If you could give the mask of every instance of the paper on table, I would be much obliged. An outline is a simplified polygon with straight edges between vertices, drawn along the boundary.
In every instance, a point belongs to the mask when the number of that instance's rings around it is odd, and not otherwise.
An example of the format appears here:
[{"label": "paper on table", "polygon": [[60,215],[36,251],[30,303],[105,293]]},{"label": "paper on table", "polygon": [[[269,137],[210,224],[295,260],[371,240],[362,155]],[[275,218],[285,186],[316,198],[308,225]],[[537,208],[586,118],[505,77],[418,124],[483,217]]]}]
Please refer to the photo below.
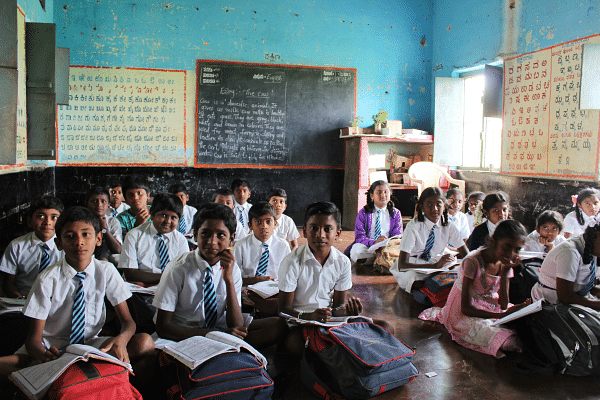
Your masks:
[{"label": "paper on table", "polygon": [[389,240],[394,239],[401,238],[401,235],[397,235],[390,238],[384,240],[380,242],[374,244],[368,248],[368,251],[373,253],[374,252],[379,248],[386,246],[388,244]]},{"label": "paper on table", "polygon": [[510,314],[503,318],[497,320],[491,323],[490,326],[497,326],[517,319],[527,315],[532,314],[541,310],[542,310],[542,300],[539,300],[520,310]]},{"label": "paper on table", "polygon": [[273,296],[279,293],[278,284],[278,280],[267,280],[269,281],[264,281],[253,284],[248,286],[248,290],[250,290],[256,293],[263,298],[268,298]]}]

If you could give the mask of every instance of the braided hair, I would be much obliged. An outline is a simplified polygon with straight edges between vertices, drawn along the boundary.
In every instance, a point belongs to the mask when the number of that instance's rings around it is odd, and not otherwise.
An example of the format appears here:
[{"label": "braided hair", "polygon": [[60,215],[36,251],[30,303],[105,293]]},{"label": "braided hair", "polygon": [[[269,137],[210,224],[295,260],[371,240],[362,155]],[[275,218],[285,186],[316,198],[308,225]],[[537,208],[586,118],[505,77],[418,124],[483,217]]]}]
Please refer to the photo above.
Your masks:
[{"label": "braided hair", "polygon": [[[364,208],[365,208],[365,212],[369,213],[373,213],[375,211],[375,207],[373,199],[371,197],[378,186],[385,185],[389,188],[389,183],[383,180],[378,180],[373,182],[370,187],[366,193],[367,197],[367,203]],[[386,207],[390,217],[394,217],[394,206],[393,201],[389,200]]]},{"label": "braided hair", "polygon": [[600,223],[597,223],[593,226],[588,226],[583,236],[585,242],[584,251],[582,255],[582,259],[585,264],[589,264],[592,260],[593,256],[594,241],[596,240],[596,235],[600,230]]},{"label": "braided hair", "polygon": [[426,217],[423,210],[424,204],[427,199],[431,197],[438,196],[442,199],[444,205],[444,209],[441,218],[441,226],[447,226],[449,222],[448,213],[448,205],[443,193],[441,189],[437,187],[429,187],[424,189],[419,198],[416,205],[417,221],[424,222]]},{"label": "braided hair", "polygon": [[585,219],[581,207],[580,207],[584,200],[590,197],[594,196],[600,200],[600,190],[593,188],[586,188],[579,191],[577,197],[577,205],[575,210],[578,223],[581,225],[585,225]]}]

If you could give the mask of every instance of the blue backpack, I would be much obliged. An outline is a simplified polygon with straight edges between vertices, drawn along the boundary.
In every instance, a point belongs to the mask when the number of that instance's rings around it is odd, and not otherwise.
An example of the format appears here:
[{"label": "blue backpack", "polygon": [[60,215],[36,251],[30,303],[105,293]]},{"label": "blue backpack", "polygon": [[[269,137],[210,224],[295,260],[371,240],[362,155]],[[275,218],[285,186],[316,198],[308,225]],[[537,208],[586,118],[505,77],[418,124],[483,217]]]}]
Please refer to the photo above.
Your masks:
[{"label": "blue backpack", "polygon": [[303,333],[307,345],[304,352],[301,367],[301,378],[304,385],[316,395],[325,399],[365,399],[406,384],[420,373],[412,363],[414,351],[382,327],[369,322],[352,322],[340,326],[327,329],[315,326],[305,327]]}]

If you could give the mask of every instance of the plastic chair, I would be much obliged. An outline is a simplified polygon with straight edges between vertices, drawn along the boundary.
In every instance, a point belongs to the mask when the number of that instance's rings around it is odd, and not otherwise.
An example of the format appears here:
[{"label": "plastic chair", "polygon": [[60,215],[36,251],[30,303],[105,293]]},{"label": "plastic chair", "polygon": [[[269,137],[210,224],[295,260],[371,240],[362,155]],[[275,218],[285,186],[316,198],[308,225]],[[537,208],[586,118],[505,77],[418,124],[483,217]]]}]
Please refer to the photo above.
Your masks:
[{"label": "plastic chair", "polygon": [[429,162],[418,162],[411,165],[408,171],[408,174],[412,183],[416,184],[418,188],[418,194],[420,197],[422,190],[428,187],[439,187],[445,191],[449,189],[451,185],[456,185],[466,197],[465,190],[465,180],[453,179],[443,167],[435,163]]}]

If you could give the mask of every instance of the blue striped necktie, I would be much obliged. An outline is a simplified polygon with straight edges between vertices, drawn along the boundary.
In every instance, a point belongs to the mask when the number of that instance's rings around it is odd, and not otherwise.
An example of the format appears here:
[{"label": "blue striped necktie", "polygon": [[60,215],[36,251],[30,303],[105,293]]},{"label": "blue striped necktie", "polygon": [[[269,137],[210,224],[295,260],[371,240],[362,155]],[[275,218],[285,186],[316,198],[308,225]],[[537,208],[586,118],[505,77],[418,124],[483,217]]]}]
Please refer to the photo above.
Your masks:
[{"label": "blue striped necktie", "polygon": [[238,209],[239,214],[238,219],[243,226],[244,223],[244,208],[241,206],[239,206]]},{"label": "blue striped necktie", "polygon": [[185,216],[182,215],[182,216],[179,220],[178,228],[179,232],[183,234],[184,236],[186,233],[186,223]]},{"label": "blue striped necktie", "polygon": [[84,339],[85,319],[85,301],[83,283],[86,275],[85,272],[80,272],[75,275],[77,279],[77,284],[75,292],[75,296],[72,313],[72,323],[69,344],[83,344]]},{"label": "blue striped necktie", "polygon": [[157,241],[157,249],[158,251],[160,264],[161,272],[165,270],[164,269],[169,262],[169,256],[168,252],[167,247],[164,241],[164,235],[162,234],[157,234],[156,236],[158,240]]},{"label": "blue striped necktie", "polygon": [[39,273],[40,273],[46,269],[50,264],[50,258],[48,252],[50,250],[47,244],[43,242],[40,246],[42,250],[41,259],[39,267]]},{"label": "blue striped necktie", "polygon": [[262,243],[263,251],[260,258],[256,272],[255,276],[258,277],[266,275],[268,265],[269,261],[269,248],[267,244],[266,243]]},{"label": "blue striped necktie", "polygon": [[381,210],[378,210],[377,213],[377,217],[375,225],[374,237],[373,239],[377,240],[381,235]]},{"label": "blue striped necktie", "polygon": [[112,217],[116,217],[118,213],[117,214],[117,210],[118,209],[114,208],[112,210]]},{"label": "blue striped necktie", "polygon": [[216,294],[212,274],[212,266],[208,266],[205,271],[204,284],[204,304],[205,324],[205,328],[214,328],[217,322],[217,309]]},{"label": "blue striped necktie", "polygon": [[435,241],[435,229],[437,225],[434,225],[431,229],[427,240],[425,246],[424,250],[420,257],[422,259],[426,261],[428,261],[432,258],[430,253],[432,248]]},{"label": "blue striped necktie", "polygon": [[576,293],[581,296],[586,296],[591,290],[595,285],[596,273],[596,258],[594,255],[590,264],[590,272],[587,285],[578,292]]}]

